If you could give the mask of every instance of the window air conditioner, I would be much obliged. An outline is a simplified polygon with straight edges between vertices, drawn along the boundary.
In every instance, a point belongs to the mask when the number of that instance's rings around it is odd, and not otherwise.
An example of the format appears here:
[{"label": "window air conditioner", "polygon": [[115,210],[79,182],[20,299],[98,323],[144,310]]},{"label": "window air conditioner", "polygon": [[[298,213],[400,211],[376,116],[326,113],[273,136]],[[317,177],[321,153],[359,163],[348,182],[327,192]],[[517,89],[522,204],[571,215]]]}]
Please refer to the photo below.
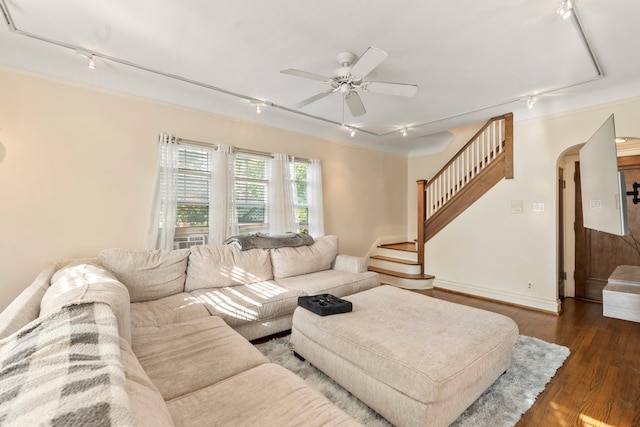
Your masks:
[{"label": "window air conditioner", "polygon": [[176,249],[183,249],[188,248],[194,245],[204,245],[208,243],[208,235],[204,234],[193,234],[191,235],[175,236],[173,248]]}]

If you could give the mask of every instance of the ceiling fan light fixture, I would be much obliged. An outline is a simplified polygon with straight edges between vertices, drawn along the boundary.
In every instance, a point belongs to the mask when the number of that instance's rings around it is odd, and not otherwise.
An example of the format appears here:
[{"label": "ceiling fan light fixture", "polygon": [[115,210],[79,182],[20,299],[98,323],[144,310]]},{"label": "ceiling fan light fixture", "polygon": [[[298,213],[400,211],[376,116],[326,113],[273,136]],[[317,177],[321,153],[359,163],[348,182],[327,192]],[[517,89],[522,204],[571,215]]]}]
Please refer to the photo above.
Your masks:
[{"label": "ceiling fan light fixture", "polygon": [[408,128],[403,128],[401,131],[402,136],[405,137],[407,136],[408,132]]},{"label": "ceiling fan light fixture", "polygon": [[373,93],[410,97],[414,96],[417,91],[417,85],[392,82],[377,82],[365,80],[366,76],[387,59],[388,54],[379,48],[370,47],[359,57],[349,52],[340,52],[337,57],[340,68],[334,70],[330,77],[295,69],[282,69],[282,73],[314,80],[318,80],[330,85],[330,88],[308,98],[296,104],[295,108],[301,108],[309,104],[339,91],[343,98],[343,107],[345,102],[354,118],[366,114],[366,109],[358,92],[369,91]]}]

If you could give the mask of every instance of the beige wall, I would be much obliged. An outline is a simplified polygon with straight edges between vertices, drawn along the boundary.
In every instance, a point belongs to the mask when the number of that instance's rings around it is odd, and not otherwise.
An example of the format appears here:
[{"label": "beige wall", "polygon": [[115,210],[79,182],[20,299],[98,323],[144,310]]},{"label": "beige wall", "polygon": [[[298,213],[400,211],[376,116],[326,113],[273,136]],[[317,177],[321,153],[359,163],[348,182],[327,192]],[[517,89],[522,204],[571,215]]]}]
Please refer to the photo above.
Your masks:
[{"label": "beige wall", "polygon": [[[45,263],[63,258],[93,256],[104,247],[140,248],[143,242],[155,172],[156,137],[160,131],[199,141],[223,142],[245,148],[321,159],[323,167],[326,233],[339,235],[342,253],[363,255],[380,236],[415,236],[415,180],[429,178],[476,132],[480,125],[454,130],[454,141],[441,153],[410,159],[191,110],[138,98],[72,85],[0,68],[0,303],[1,310],[32,280]],[[515,179],[502,182],[426,245],[426,272],[437,275],[436,286],[550,310],[557,308],[557,201],[556,178],[558,158],[567,148],[584,142],[611,113],[615,113],[618,136],[640,136],[640,97],[546,118],[520,121],[515,117]],[[510,200],[523,200],[524,214],[510,214]],[[533,202],[545,202],[545,211],[533,213]],[[534,291],[526,291],[528,281],[534,284]]]},{"label": "beige wall", "polygon": [[[640,97],[619,102],[545,118],[516,122],[514,126],[514,157],[515,179],[502,181],[425,245],[426,271],[436,276],[436,286],[552,311],[557,310],[557,289],[558,209],[557,172],[558,160],[566,149],[586,141],[611,114],[615,114],[617,136],[640,136]],[[437,154],[409,160],[408,175],[408,186],[415,194],[415,178],[431,178],[434,164],[443,165],[442,159]],[[524,214],[511,215],[510,204],[511,200],[523,200]],[[544,212],[533,212],[533,203],[544,202]],[[410,218],[415,210],[415,203],[408,199]],[[415,230],[415,219],[410,219],[409,228]],[[533,292],[526,289],[528,281],[534,285]],[[467,141],[455,141],[459,146]]]},{"label": "beige wall", "polygon": [[141,248],[143,243],[155,173],[156,143],[158,133],[163,132],[190,139],[231,144],[239,147],[320,159],[322,163],[325,205],[325,233],[339,235],[341,253],[364,255],[378,235],[405,234],[407,213],[406,185],[407,177],[407,160],[399,156],[349,146],[308,136],[142,99],[59,82],[0,68],[0,140],[6,155],[0,164],[0,311],[24,289],[47,262],[65,258],[94,256],[105,247]]}]

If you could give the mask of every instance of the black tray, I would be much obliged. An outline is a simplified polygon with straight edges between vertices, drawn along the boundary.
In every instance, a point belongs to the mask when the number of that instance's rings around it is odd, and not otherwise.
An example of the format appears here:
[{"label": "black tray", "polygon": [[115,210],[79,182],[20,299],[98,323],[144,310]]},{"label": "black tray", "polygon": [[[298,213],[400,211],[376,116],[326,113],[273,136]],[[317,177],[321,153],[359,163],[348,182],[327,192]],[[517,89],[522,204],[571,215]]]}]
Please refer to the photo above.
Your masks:
[{"label": "black tray", "polygon": [[352,303],[329,294],[320,294],[322,295],[308,296],[304,296],[298,297],[298,305],[312,312],[321,316],[350,312],[352,311]]}]

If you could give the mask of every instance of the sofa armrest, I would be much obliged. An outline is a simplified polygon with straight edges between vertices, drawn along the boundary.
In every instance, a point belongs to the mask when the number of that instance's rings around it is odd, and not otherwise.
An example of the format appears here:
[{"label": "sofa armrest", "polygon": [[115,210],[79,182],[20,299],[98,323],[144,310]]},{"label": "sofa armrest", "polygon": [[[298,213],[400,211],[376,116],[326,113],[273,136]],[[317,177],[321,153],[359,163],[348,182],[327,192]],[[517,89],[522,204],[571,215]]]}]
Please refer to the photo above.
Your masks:
[{"label": "sofa armrest", "polygon": [[40,303],[43,296],[49,286],[49,281],[57,269],[56,265],[50,264],[38,275],[31,285],[21,292],[17,298],[13,300],[5,310],[0,313],[0,339],[4,338],[19,330],[24,326],[38,317],[40,310]]},{"label": "sofa armrest", "polygon": [[333,262],[332,269],[346,272],[355,273],[361,273],[367,271],[367,263],[364,257],[351,256],[351,255],[338,254]]}]

